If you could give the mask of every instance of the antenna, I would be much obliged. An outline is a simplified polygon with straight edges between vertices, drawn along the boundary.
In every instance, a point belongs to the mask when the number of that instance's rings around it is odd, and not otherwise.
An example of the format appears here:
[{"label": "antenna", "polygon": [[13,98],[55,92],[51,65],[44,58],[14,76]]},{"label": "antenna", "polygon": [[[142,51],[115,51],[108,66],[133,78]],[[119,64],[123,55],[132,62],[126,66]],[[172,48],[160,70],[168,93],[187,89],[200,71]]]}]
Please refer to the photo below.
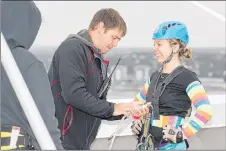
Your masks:
[{"label": "antenna", "polygon": [[123,58],[120,57],[117,62],[109,77],[109,80],[111,78],[116,68],[121,60],[122,59],[124,59],[128,57],[134,53],[132,52],[131,52],[127,54],[122,57]]},{"label": "antenna", "polygon": [[116,68],[121,60],[121,57],[120,57],[117,62],[109,77],[109,80],[111,78]]}]

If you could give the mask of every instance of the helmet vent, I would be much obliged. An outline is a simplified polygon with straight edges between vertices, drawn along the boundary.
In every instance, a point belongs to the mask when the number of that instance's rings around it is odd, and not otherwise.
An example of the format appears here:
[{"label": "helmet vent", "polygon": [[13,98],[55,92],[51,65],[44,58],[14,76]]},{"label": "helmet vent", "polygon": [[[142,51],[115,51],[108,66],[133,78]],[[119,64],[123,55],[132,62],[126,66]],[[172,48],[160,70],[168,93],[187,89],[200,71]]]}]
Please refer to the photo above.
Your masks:
[{"label": "helmet vent", "polygon": [[163,29],[166,30],[168,29],[167,26],[164,26]]},{"label": "helmet vent", "polygon": [[[174,23],[172,24],[168,24],[168,28],[172,27],[170,26],[181,25],[180,23],[179,23]],[[167,30],[167,26],[164,26],[163,29]]]}]

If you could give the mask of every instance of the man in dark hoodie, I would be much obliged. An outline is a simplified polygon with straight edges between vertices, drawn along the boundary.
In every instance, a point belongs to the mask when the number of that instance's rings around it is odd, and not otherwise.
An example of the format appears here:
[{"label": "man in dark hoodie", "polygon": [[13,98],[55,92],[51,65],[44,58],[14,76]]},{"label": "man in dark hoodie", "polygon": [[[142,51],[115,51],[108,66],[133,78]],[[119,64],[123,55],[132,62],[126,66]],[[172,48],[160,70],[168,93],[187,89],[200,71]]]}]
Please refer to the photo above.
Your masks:
[{"label": "man in dark hoodie", "polygon": [[100,9],[94,16],[89,26],[89,30],[82,30],[77,34],[71,35],[64,41],[62,43],[57,50],[54,55],[51,66],[48,73],[53,95],[55,100],[56,113],[59,123],[59,127],[61,130],[63,147],[66,149],[75,150],[89,150],[92,143],[96,137],[99,127],[101,123],[101,119],[112,120],[120,119],[124,115],[132,111],[139,104],[125,103],[114,104],[106,101],[106,97],[102,98],[98,98],[98,92],[100,87],[107,76],[107,70],[108,62],[102,58],[102,54],[106,53],[114,47],[116,47],[121,38],[125,36],[127,28],[124,20],[116,10],[112,9]]},{"label": "man in dark hoodie", "polygon": [[[32,53],[28,51],[35,39],[41,24],[41,16],[40,12],[33,1],[1,1],[1,26],[2,32],[5,38],[14,58],[31,93],[38,109],[55,144],[56,148],[60,150],[63,149],[60,138],[60,131],[57,127],[59,123],[55,117],[55,109],[47,74],[45,69],[43,63],[36,58]],[[25,115],[22,109],[17,97],[1,63],[1,150],[20,149],[35,149],[39,150],[40,146],[37,141]],[[14,126],[20,128],[20,133],[17,142],[15,142],[16,148],[12,145],[13,140],[16,135],[12,130]]]}]

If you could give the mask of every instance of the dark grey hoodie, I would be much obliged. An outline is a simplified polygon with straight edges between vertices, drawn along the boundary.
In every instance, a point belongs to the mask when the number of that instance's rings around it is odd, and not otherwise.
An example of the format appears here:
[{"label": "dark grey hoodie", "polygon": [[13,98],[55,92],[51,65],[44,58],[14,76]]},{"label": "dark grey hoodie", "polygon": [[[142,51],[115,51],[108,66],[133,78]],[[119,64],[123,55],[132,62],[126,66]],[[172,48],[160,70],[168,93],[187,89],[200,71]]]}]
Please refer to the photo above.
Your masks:
[{"label": "dark grey hoodie", "polygon": [[[42,62],[39,61],[32,53],[28,51],[35,39],[41,24],[41,16],[40,12],[36,6],[34,2],[30,1],[1,1],[1,26],[2,32],[16,61],[18,66],[29,89],[44,121],[57,148],[58,149],[63,149],[60,139],[60,132],[58,128],[58,122],[55,116],[55,111],[54,104],[49,83],[46,71]],[[32,130],[25,116],[14,91],[1,63],[1,128],[14,125],[20,127],[29,134],[32,138],[32,145],[34,145],[35,149],[40,149]]]}]

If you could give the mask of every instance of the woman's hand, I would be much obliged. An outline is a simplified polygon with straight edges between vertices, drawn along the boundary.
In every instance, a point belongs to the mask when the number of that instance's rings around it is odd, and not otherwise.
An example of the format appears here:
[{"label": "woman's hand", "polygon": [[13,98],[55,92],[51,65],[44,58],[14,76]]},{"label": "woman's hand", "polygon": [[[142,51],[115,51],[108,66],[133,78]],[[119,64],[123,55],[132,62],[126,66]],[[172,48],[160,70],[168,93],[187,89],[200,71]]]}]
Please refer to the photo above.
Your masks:
[{"label": "woman's hand", "polygon": [[164,127],[163,130],[163,139],[172,141],[174,143],[179,143],[183,141],[184,139],[183,133],[182,132],[182,128],[180,127],[176,128],[170,125],[168,125]]}]

